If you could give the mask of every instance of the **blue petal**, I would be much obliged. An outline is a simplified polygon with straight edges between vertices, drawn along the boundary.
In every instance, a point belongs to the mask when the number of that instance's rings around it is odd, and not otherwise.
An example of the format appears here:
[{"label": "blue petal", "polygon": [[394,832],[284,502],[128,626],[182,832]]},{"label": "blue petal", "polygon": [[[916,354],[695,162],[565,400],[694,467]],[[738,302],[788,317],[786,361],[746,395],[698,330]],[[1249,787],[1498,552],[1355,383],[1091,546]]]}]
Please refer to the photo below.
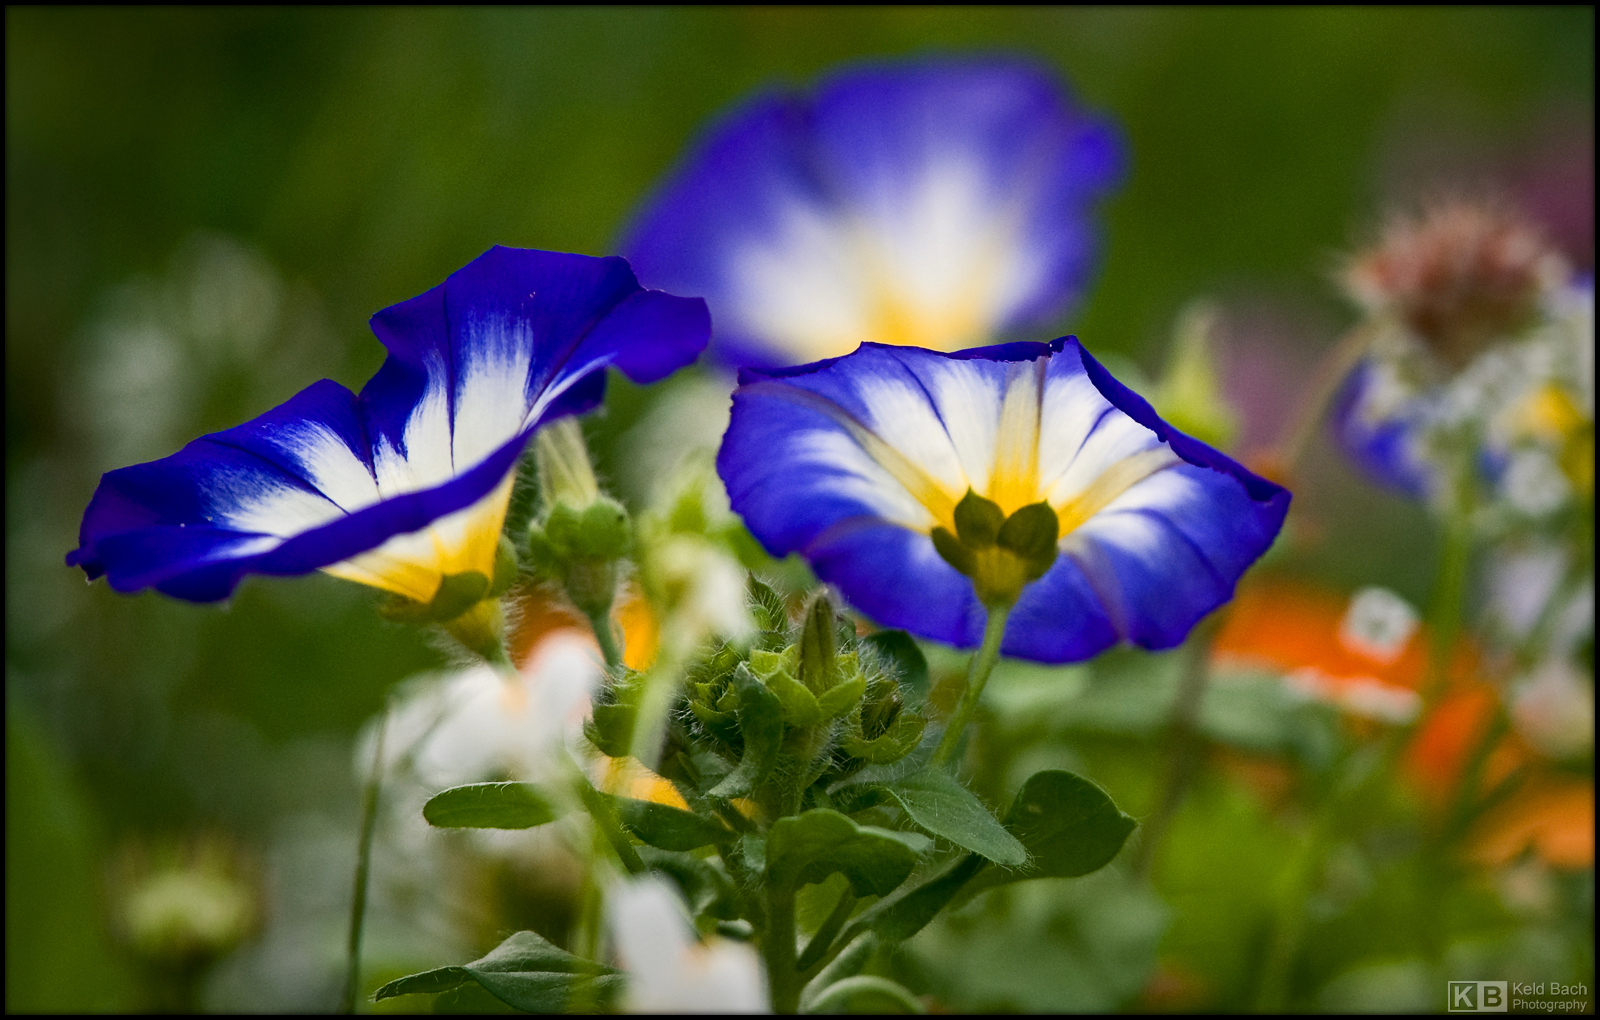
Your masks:
[{"label": "blue petal", "polygon": [[246,573],[297,574],[337,565],[476,505],[501,489],[533,430],[546,421],[593,407],[603,394],[605,368],[614,365],[639,382],[650,382],[693,360],[708,340],[709,322],[704,303],[640,289],[625,261],[496,247],[424,295],[377,313],[372,326],[391,354],[359,396],[326,379],[249,423],[197,440],[169,458],[108,473],[101,481],[80,528],[80,545],[66,560],[123,592],[153,587],[196,602],[226,598]]},{"label": "blue petal", "polygon": [[1385,415],[1374,414],[1371,402],[1380,369],[1374,361],[1364,361],[1351,372],[1336,395],[1328,421],[1329,430],[1337,446],[1367,479],[1378,486],[1410,499],[1426,501],[1433,486],[1433,472],[1421,450],[1424,408],[1416,397]]},{"label": "blue petal", "polygon": [[1094,247],[1089,208],[1121,174],[1122,146],[1113,128],[1074,109],[1051,74],[1026,62],[938,62],[856,69],[824,82],[813,98],[768,94],[746,103],[715,124],[640,212],[623,245],[642,278],[655,287],[707,296],[717,321],[714,350],[728,364],[769,367],[846,353],[863,339],[952,349],[983,343],[1002,333],[1052,318],[1079,292],[1089,271]]},{"label": "blue petal", "polygon": [[1070,337],[1048,344],[1010,344],[947,355],[913,348],[865,345],[854,354],[797,369],[743,372],[718,462],[733,507],[769,552],[780,557],[796,551],[860,610],[882,623],[968,648],[981,639],[983,613],[970,583],[938,556],[927,533],[942,522],[934,502],[958,500],[969,484],[983,494],[991,471],[981,452],[996,443],[1002,393],[1024,363],[1048,359],[1042,370],[1040,444],[1041,490],[1056,491],[1081,466],[1090,480],[1131,458],[1153,465],[1062,538],[1062,554],[1043,578],[1024,588],[1006,629],[1004,652],[1049,663],[1082,660],[1121,640],[1152,648],[1173,647],[1206,614],[1230,598],[1238,577],[1273,543],[1287,511],[1290,493],[1162,421],[1144,400],[1117,382]]}]

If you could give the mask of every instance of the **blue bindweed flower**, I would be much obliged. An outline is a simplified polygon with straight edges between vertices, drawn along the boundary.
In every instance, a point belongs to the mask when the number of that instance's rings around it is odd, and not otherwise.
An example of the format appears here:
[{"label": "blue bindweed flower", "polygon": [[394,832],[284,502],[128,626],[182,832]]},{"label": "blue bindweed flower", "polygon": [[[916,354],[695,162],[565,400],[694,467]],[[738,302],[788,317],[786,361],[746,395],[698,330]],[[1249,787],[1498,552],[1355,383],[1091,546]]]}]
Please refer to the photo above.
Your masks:
[{"label": "blue bindweed flower", "polygon": [[1593,280],[1581,277],[1547,296],[1532,324],[1476,353],[1462,369],[1444,380],[1431,376],[1392,351],[1381,350],[1358,363],[1335,396],[1328,420],[1330,435],[1352,464],[1372,483],[1418,502],[1446,498],[1452,454],[1470,464],[1486,495],[1528,518],[1540,518],[1564,504],[1572,494],[1592,495],[1593,361]]},{"label": "blue bindweed flower", "polygon": [[1430,461],[1424,440],[1430,412],[1423,398],[1408,390],[1395,376],[1391,365],[1369,358],[1360,363],[1345,380],[1333,402],[1328,421],[1331,436],[1350,462],[1373,484],[1408,498],[1424,502],[1429,499],[1436,485],[1436,469]]},{"label": "blue bindweed flower", "polygon": [[713,126],[642,210],[622,248],[649,285],[706,297],[717,323],[713,352],[731,365],[779,366],[846,354],[865,341],[951,350],[993,342],[1012,329],[1047,323],[1082,289],[1095,250],[1090,208],[1119,177],[1123,152],[1113,127],[1076,109],[1053,76],[1031,64],[997,60],[978,62],[941,61],[850,70],[825,81],[814,95],[766,94],[746,103]]},{"label": "blue bindweed flower", "polygon": [[1177,645],[1200,618],[1230,598],[1237,578],[1274,542],[1287,510],[1291,494],[1161,420],[1142,397],[1123,387],[1071,337],[1048,343],[1013,343],[951,354],[872,343],[845,357],[784,371],[744,370],[717,465],[735,509],[771,554],[799,553],[859,609],[883,624],[964,647],[978,645],[985,626],[985,605],[1014,600],[1001,649],[1008,654],[1052,663],[1082,660],[1123,639],[1154,650]]},{"label": "blue bindweed flower", "polygon": [[448,577],[473,573],[492,579],[515,466],[528,438],[541,424],[589,409],[603,397],[606,366],[615,366],[637,382],[654,382],[695,359],[708,341],[709,321],[704,303],[641,288],[625,260],[496,247],[450,276],[441,286],[375,314],[371,326],[390,354],[359,395],[325,379],[249,423],[195,440],[171,457],[105,474],[80,525],[80,545],[66,560],[125,593],[150,587],[179,598],[208,602],[226,598],[246,573],[291,575],[320,570],[427,604]]}]

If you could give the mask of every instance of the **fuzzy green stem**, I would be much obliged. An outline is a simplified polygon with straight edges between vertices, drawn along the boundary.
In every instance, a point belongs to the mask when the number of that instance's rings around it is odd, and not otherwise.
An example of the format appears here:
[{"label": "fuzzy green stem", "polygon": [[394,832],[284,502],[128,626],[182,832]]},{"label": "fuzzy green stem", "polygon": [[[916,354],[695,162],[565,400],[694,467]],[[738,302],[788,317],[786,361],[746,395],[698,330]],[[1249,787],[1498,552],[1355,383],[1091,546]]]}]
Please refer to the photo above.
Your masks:
[{"label": "fuzzy green stem", "polygon": [[623,664],[623,648],[617,637],[614,626],[610,618],[608,605],[607,610],[592,614],[588,617],[608,670],[614,670]]},{"label": "fuzzy green stem", "polygon": [[801,988],[800,976],[796,968],[795,899],[794,890],[769,886],[767,893],[767,923],[762,947],[768,978],[771,1007],[774,1013],[791,1014],[798,1012]]},{"label": "fuzzy green stem", "polygon": [[988,607],[983,643],[972,658],[965,688],[931,761],[934,766],[942,766],[953,756],[959,744],[962,733],[976,711],[982,691],[1000,655],[1000,647],[1011,605],[1007,604],[996,604]]},{"label": "fuzzy green stem", "polygon": [[384,744],[389,712],[386,708],[379,721],[372,765],[364,791],[362,825],[360,834],[350,919],[347,971],[340,1013],[355,1014],[360,991],[360,961],[371,857],[383,771]]}]

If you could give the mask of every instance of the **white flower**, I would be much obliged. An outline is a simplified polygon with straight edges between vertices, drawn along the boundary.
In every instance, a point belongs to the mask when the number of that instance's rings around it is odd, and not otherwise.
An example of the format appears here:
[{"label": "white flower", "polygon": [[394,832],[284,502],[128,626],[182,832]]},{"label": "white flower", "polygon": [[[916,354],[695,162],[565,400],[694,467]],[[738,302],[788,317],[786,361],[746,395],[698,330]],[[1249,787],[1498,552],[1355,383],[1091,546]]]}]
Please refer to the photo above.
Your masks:
[{"label": "white flower", "polygon": [[1339,625],[1338,639],[1345,648],[1384,666],[1394,663],[1403,654],[1419,625],[1419,618],[1414,608],[1402,598],[1391,591],[1378,587],[1367,587],[1354,595]]},{"label": "white flower", "polygon": [[769,1013],[764,974],[755,949],[747,944],[717,938],[703,943],[696,938],[676,894],[660,879],[648,877],[614,886],[607,903],[613,939],[622,964],[629,976],[626,1006],[633,1013]]},{"label": "white flower", "polygon": [[1512,699],[1511,716],[1519,732],[1539,749],[1556,758],[1577,757],[1593,750],[1595,738],[1595,703],[1592,682],[1569,660],[1563,657],[1554,657],[1542,663],[1517,686]]},{"label": "white flower", "polygon": [[[574,631],[557,631],[544,638],[522,668],[508,677],[485,665],[470,667],[422,684],[421,690],[394,709],[385,738],[385,765],[391,768],[408,758],[418,779],[441,788],[511,775],[531,781],[552,776],[567,744],[577,736],[603,672],[592,640]],[[358,752],[357,770],[364,773],[372,760],[371,732]]]}]

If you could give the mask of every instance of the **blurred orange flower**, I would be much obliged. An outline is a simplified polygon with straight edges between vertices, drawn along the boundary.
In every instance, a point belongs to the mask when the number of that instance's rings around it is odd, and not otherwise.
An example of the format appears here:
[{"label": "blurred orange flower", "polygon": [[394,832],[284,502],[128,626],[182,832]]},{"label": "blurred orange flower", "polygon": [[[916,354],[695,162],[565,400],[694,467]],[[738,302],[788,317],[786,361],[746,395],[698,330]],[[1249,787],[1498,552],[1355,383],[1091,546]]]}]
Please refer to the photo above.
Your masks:
[{"label": "blurred orange flower", "polygon": [[1282,673],[1296,690],[1310,697],[1333,704],[1354,716],[1390,723],[1408,722],[1422,706],[1418,693],[1427,667],[1426,639],[1408,606],[1397,597],[1380,589],[1367,589],[1352,598],[1328,590],[1276,579],[1242,586],[1212,647],[1214,669],[1262,669]]},{"label": "blurred orange flower", "polygon": [[[1448,804],[1463,780],[1472,758],[1489,734],[1499,707],[1499,692],[1482,680],[1457,678],[1453,687],[1423,722],[1407,751],[1406,762],[1407,772],[1430,803],[1441,807]],[[1486,792],[1499,785],[1531,758],[1527,748],[1514,734],[1508,733],[1498,739],[1484,761],[1479,780],[1480,789]]]},{"label": "blurred orange flower", "polygon": [[1530,781],[1505,803],[1490,811],[1469,835],[1469,856],[1479,863],[1493,867],[1510,863],[1530,849],[1553,867],[1572,870],[1593,867],[1595,843],[1595,791],[1593,778],[1544,776]]}]

